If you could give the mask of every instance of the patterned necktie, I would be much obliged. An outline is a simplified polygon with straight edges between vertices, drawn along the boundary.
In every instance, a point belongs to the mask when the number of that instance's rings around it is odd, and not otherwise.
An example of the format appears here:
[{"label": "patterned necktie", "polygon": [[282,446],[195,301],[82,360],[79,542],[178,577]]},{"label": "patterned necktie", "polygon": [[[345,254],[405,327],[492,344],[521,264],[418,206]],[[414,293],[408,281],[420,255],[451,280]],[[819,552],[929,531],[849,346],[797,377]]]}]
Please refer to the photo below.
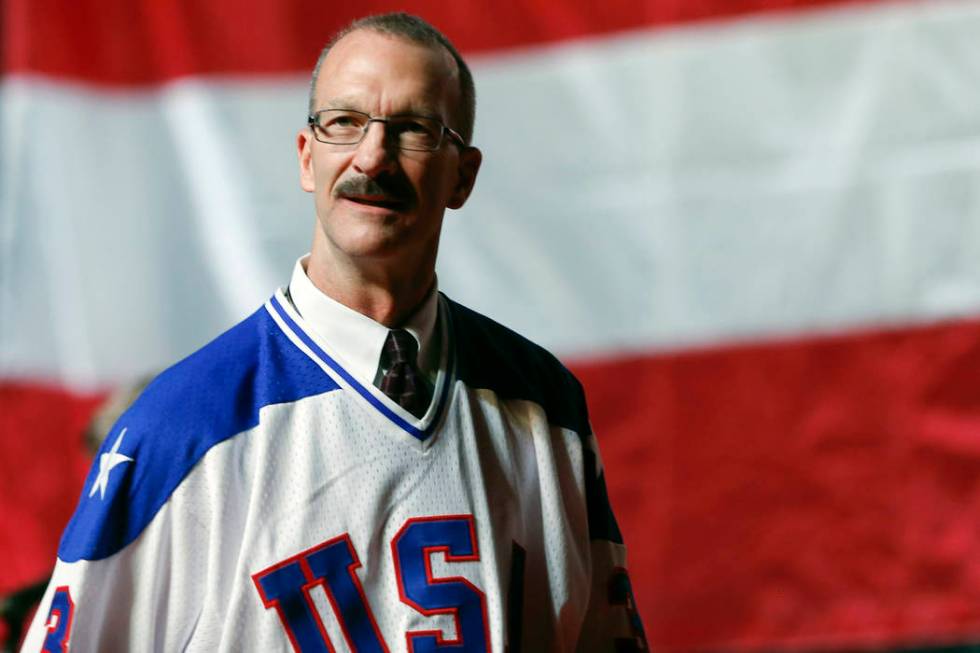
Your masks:
[{"label": "patterned necktie", "polygon": [[380,382],[380,389],[390,398],[417,417],[421,418],[427,410],[430,402],[430,390],[426,381],[418,369],[416,361],[418,350],[415,338],[405,330],[390,330],[384,345],[382,359],[387,361],[389,367]]}]

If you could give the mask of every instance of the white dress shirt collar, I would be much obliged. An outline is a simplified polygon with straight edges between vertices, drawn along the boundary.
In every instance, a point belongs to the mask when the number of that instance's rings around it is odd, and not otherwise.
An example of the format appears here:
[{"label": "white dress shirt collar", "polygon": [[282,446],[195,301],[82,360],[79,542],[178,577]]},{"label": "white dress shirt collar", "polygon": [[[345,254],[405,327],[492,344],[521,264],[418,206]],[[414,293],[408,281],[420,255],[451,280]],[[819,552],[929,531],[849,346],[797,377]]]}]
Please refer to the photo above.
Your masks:
[{"label": "white dress shirt collar", "polygon": [[[306,275],[307,254],[296,261],[289,287],[289,294],[294,306],[310,328],[332,348],[343,360],[349,372],[357,377],[370,383],[374,382],[381,354],[389,329],[385,326],[329,297],[317,288]],[[437,340],[438,292],[435,284],[420,306],[400,328],[409,332],[419,344],[419,369],[425,376],[432,377],[438,372],[440,351]]]}]

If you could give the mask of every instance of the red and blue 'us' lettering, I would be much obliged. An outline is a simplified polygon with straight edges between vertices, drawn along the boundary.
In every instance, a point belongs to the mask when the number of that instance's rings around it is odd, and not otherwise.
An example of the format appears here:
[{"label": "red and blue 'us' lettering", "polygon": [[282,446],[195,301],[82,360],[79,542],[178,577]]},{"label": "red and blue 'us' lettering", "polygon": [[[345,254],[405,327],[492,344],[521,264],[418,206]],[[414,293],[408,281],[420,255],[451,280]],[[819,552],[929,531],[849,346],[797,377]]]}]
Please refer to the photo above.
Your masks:
[{"label": "red and blue 'us' lettering", "polygon": [[[335,652],[334,647],[309,593],[317,586],[323,586],[350,650],[360,653],[388,653],[389,649],[380,632],[356,572],[361,565],[349,536],[344,534],[293,556],[253,575],[253,581],[266,608],[275,609],[294,649],[302,653]],[[463,577],[436,578],[431,571],[431,555],[443,551],[447,563],[480,560],[472,514],[409,519],[392,540],[391,549],[402,602],[424,615],[450,614],[455,620],[457,638],[448,640],[440,630],[406,632],[408,650],[414,653],[432,653],[444,651],[490,651],[485,594]]]}]

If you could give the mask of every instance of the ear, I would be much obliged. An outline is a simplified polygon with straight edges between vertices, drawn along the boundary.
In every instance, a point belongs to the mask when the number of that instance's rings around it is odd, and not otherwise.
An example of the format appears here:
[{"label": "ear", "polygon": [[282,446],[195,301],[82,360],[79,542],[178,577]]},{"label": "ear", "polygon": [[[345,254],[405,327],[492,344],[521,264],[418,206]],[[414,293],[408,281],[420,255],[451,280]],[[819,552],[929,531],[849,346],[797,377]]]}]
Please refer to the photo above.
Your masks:
[{"label": "ear", "polygon": [[297,133],[297,149],[300,177],[300,185],[303,190],[307,192],[313,192],[315,189],[315,179],[312,154],[313,140],[312,131],[307,127],[305,127]]},{"label": "ear", "polygon": [[482,153],[477,147],[468,147],[460,152],[457,182],[449,201],[446,206],[451,209],[458,209],[464,205],[472,190],[482,161]]}]

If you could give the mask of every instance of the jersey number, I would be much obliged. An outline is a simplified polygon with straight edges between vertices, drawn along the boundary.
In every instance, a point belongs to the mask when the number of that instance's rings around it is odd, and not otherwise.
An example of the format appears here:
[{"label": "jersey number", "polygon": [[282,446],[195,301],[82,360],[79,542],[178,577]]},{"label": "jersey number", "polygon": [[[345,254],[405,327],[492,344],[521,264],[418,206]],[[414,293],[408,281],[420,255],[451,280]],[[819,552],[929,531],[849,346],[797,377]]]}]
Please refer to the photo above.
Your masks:
[{"label": "jersey number", "polygon": [[71,631],[75,604],[71,598],[68,586],[59,586],[55,591],[49,611],[46,626],[47,631],[42,648],[42,652],[57,653],[63,653],[68,651],[68,643]]},{"label": "jersey number", "polygon": [[[407,649],[412,653],[431,653],[445,651],[490,651],[485,595],[480,589],[462,577],[434,577],[430,560],[433,553],[442,552],[447,563],[480,560],[472,514],[408,519],[392,540],[391,548],[401,601],[424,615],[451,614],[455,621],[456,637],[448,640],[440,630],[406,632]],[[387,653],[389,649],[381,635],[356,573],[361,564],[348,535],[344,534],[298,554],[253,575],[253,580],[266,609],[275,609],[295,650],[302,653],[335,651],[312,599],[311,590],[322,585],[350,650],[359,653]]]}]

